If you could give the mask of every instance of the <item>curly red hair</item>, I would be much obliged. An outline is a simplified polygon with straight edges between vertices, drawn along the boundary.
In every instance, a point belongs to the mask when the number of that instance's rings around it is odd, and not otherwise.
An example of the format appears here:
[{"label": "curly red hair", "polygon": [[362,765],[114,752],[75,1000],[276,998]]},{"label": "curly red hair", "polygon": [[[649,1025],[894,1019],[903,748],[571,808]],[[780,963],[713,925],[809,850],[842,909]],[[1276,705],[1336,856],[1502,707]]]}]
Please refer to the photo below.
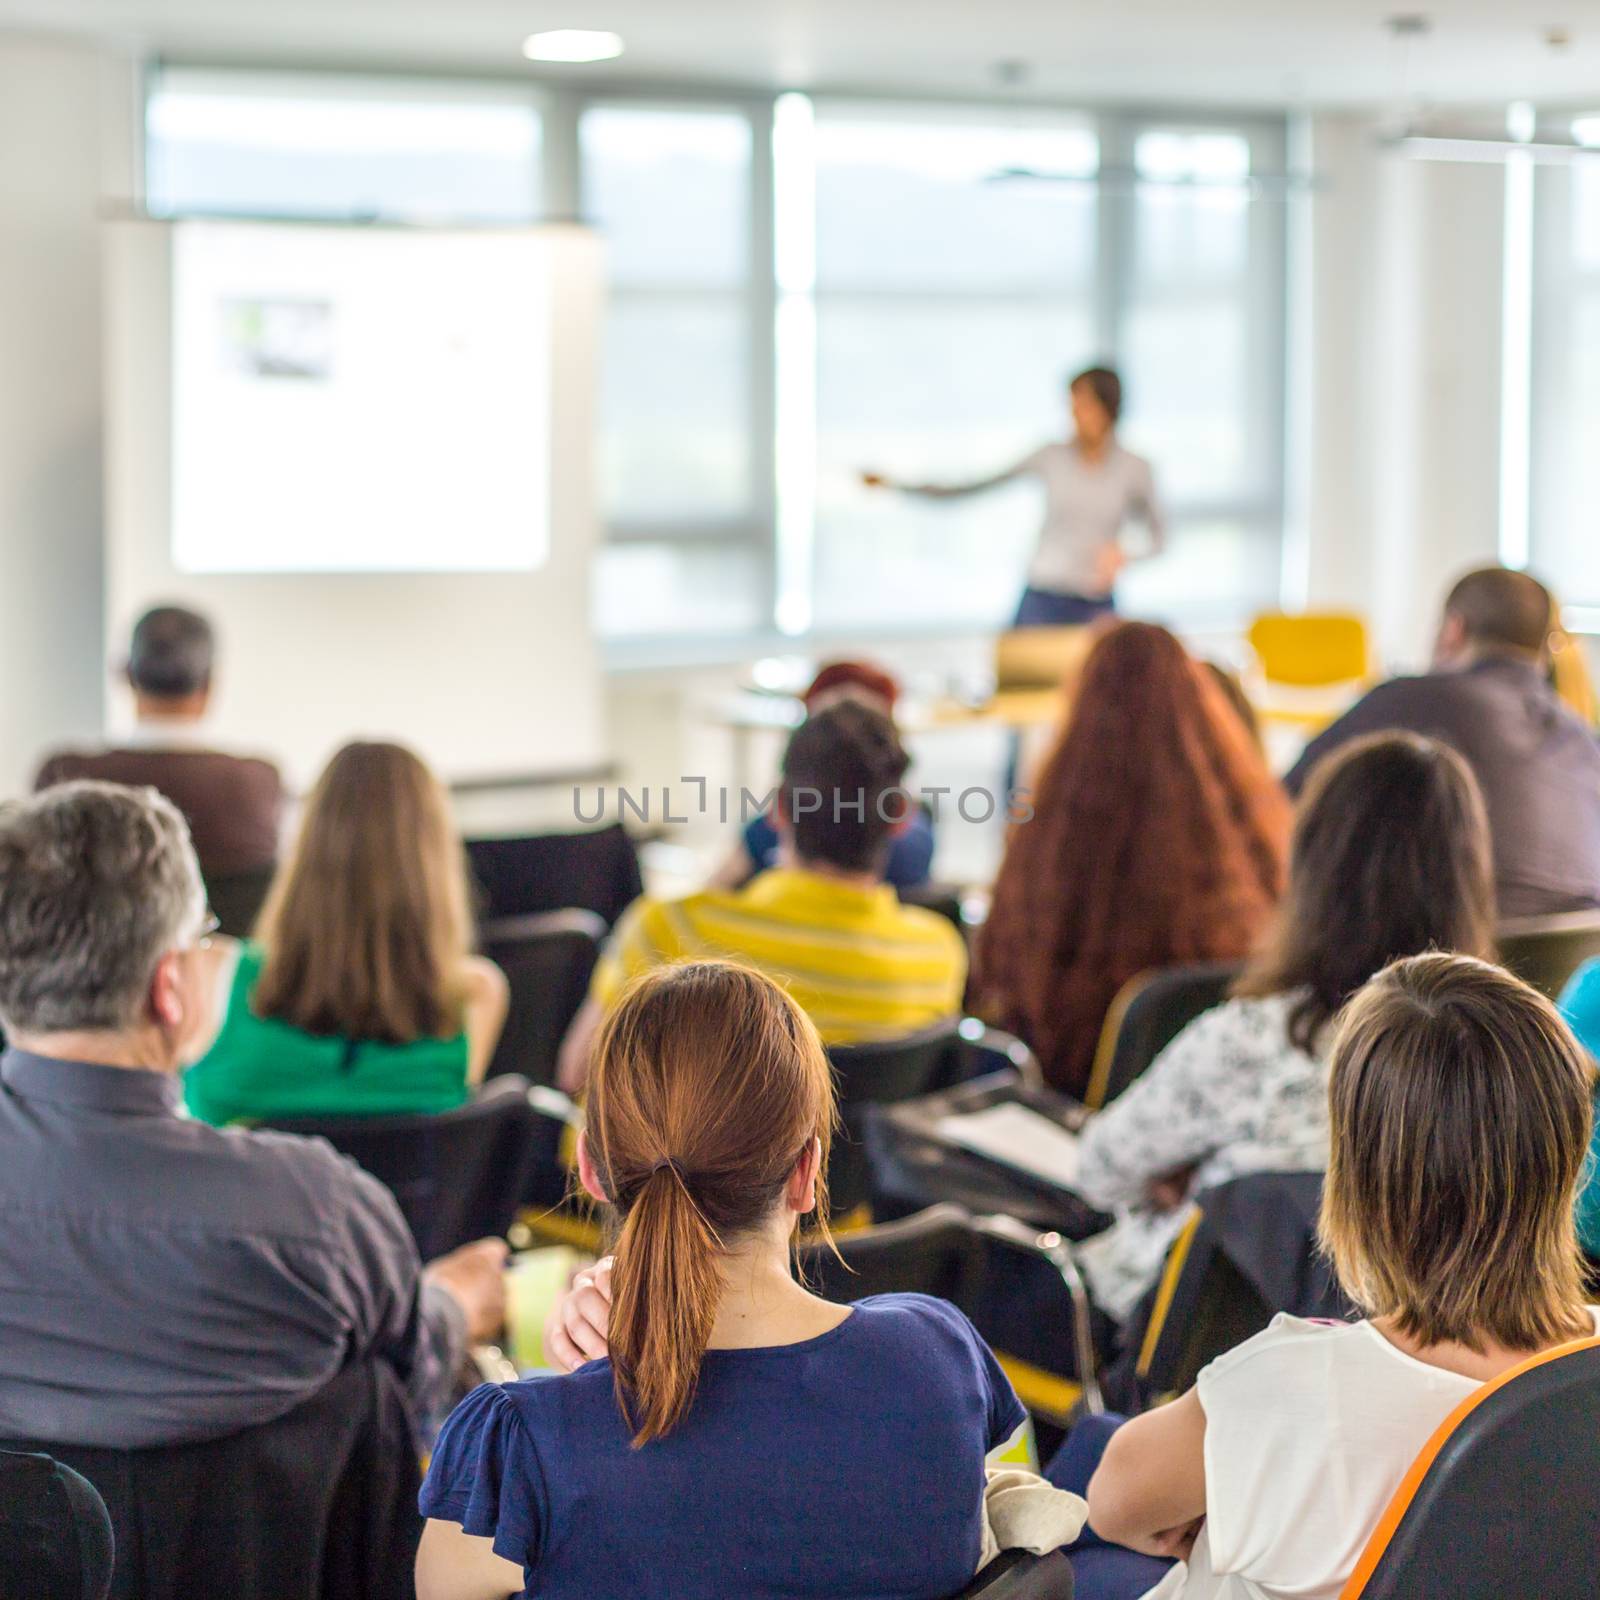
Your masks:
[{"label": "curly red hair", "polygon": [[1123,983],[1142,971],[1190,962],[1238,959],[1249,954],[1284,888],[1291,815],[1289,801],[1221,690],[1164,627],[1124,622],[1099,639],[1084,666],[1068,721],[1033,786],[1033,817],[1013,829],[974,956],[973,995],[978,1011],[1030,1042],[1055,1087],[1082,1096],[1107,1007]]}]

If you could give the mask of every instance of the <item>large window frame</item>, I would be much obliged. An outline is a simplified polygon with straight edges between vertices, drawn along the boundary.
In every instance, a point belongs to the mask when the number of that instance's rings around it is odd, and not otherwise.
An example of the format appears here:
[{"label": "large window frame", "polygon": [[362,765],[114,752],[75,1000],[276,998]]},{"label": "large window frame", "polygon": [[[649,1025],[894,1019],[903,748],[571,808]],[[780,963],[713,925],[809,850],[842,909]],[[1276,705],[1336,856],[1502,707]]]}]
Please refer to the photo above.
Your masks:
[{"label": "large window frame", "polygon": [[[750,502],[737,515],[633,517],[608,524],[604,536],[612,545],[664,544],[737,550],[760,567],[767,627],[725,639],[732,646],[808,636],[807,607],[794,604],[795,583],[804,565],[806,507],[782,504],[783,479],[794,480],[792,447],[786,475],[778,349],[780,303],[794,295],[778,278],[773,147],[778,92],[597,78],[583,81],[453,72],[436,75],[441,83],[473,83],[525,93],[541,115],[542,206],[537,221],[583,221],[580,120],[589,109],[622,106],[735,112],[749,121],[751,155],[747,211],[749,276],[744,299]],[[1096,186],[1097,256],[1093,287],[1094,325],[1101,355],[1115,362],[1122,353],[1130,313],[1137,226],[1135,147],[1144,131],[1226,131],[1249,138],[1252,175],[1282,176],[1287,162],[1289,119],[1257,112],[1145,107],[1096,109],[1017,99],[818,91],[807,94],[818,106],[832,100],[912,108],[936,103],[971,111],[1077,113],[1099,140],[1100,166]],[[1288,221],[1282,197],[1257,194],[1250,206],[1248,316],[1248,434],[1257,452],[1248,493],[1169,503],[1170,519],[1179,538],[1186,523],[1229,522],[1264,531],[1284,560],[1286,450]],[[944,618],[919,627],[887,626],[881,631],[906,635],[982,631]],[[145,78],[147,102],[164,67],[228,72],[211,61],[153,62]],[[684,641],[614,634],[609,642],[626,655]],[[355,77],[360,71],[295,67],[297,77]],[[1243,618],[1175,617],[1210,628]],[[431,75],[411,72],[403,76],[423,84]]]}]

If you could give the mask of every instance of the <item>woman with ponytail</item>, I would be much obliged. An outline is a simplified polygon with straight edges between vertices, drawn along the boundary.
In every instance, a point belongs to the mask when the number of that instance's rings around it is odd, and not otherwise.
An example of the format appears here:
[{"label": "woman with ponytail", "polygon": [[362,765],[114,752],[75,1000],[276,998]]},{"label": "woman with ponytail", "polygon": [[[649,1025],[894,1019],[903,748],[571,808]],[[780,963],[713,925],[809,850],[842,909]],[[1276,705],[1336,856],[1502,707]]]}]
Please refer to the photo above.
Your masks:
[{"label": "woman with ponytail", "polygon": [[917,1294],[869,1297],[848,1308],[815,1297],[793,1278],[791,1248],[800,1217],[826,1233],[825,1170],[836,1110],[829,1067],[813,1024],[777,983],[751,970],[715,962],[664,967],[635,982],[606,1021],[595,1050],[578,1170],[585,1188],[612,1211],[616,1230],[608,1356],[567,1373],[478,1388],[456,1411],[440,1436],[421,1499],[427,1523],[417,1567],[418,1600],[593,1600],[593,1596],[862,1600],[885,1595],[931,1600],[964,1587],[979,1564],[986,1455],[1019,1427],[1024,1414],[1005,1377],[967,1320],[947,1303]]}]

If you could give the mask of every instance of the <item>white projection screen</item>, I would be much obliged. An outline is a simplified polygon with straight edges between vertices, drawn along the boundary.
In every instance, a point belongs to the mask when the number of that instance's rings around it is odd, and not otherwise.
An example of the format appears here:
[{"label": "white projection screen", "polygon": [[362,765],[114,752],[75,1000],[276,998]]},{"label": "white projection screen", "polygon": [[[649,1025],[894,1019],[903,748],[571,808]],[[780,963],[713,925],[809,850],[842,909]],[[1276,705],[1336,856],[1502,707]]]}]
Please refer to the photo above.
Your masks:
[{"label": "white projection screen", "polygon": [[[207,613],[220,633],[213,736],[222,744],[276,756],[296,785],[306,785],[335,747],[353,737],[396,737],[416,747],[449,781],[514,780],[593,768],[606,760],[600,668],[590,622],[589,584],[596,533],[593,451],[600,266],[598,241],[583,227],[441,230],[233,222],[107,223],[107,656],[118,663],[133,619],[148,605],[175,600]],[[127,709],[115,695],[107,734],[122,732]]]},{"label": "white projection screen", "polygon": [[185,572],[517,571],[534,569],[548,554],[549,247],[532,232],[422,233],[356,228],[194,222],[178,227],[173,238],[173,547],[175,566]]}]

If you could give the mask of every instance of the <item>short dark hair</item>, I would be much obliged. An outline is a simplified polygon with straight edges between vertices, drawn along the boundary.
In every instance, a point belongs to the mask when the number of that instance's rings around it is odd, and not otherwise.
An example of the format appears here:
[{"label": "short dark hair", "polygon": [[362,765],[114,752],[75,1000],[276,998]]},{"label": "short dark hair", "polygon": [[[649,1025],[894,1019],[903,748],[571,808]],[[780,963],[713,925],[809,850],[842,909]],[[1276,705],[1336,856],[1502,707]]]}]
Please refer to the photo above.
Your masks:
[{"label": "short dark hair", "polygon": [[1124,394],[1122,381],[1117,371],[1109,366],[1097,365],[1078,372],[1069,380],[1068,387],[1069,391],[1082,385],[1088,388],[1114,424],[1120,419],[1124,401]]},{"label": "short dark hair", "polygon": [[1445,602],[1445,612],[1460,619],[1469,642],[1539,655],[1545,650],[1556,619],[1553,599],[1544,585],[1526,573],[1502,567],[1487,567],[1468,573],[1453,586]]},{"label": "short dark hair", "polygon": [[783,762],[781,803],[793,827],[797,856],[853,871],[882,871],[895,826],[911,805],[910,798],[900,786],[910,763],[891,718],[861,701],[846,698],[809,717],[792,735]]},{"label": "short dark hair", "polygon": [[1437,953],[1400,961],[1373,979],[1350,1003],[1333,1042],[1330,1071],[1330,1162],[1324,1189],[1320,1232],[1344,1288],[1369,1316],[1391,1316],[1402,1334],[1425,1346],[1452,1340],[1481,1352],[1490,1340],[1516,1351],[1532,1351],[1593,1331],[1586,1314],[1574,1228],[1574,1194],[1591,1137],[1594,1067],[1548,1000],[1503,970],[1478,960]]},{"label": "short dark hair", "polygon": [[1289,1041],[1306,1053],[1317,1054],[1324,1028],[1355,990],[1392,961],[1438,948],[1486,957],[1493,949],[1494,897],[1490,833],[1480,789],[1465,761],[1447,745],[1398,730],[1353,741],[1318,765],[1296,812],[1288,889],[1263,949],[1235,987],[1240,996],[1296,995],[1288,1022]]},{"label": "short dark hair", "polygon": [[175,605],[162,605],[144,612],[134,627],[127,669],[128,680],[135,690],[159,698],[179,699],[204,691],[211,682],[215,652],[214,631],[205,617],[190,609]]}]

